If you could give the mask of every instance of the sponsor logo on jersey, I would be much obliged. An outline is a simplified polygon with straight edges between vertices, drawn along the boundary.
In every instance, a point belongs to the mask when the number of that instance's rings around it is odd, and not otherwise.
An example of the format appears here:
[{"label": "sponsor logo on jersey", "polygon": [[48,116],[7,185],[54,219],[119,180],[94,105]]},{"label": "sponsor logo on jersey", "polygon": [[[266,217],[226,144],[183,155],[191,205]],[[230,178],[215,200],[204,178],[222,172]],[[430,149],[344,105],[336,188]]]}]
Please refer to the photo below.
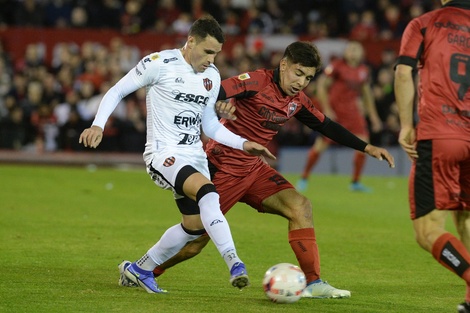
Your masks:
[{"label": "sponsor logo on jersey", "polygon": [[175,79],[175,83],[179,83],[184,84],[185,83],[182,77],[179,77]]},{"label": "sponsor logo on jersey", "polygon": [[202,121],[201,115],[189,110],[186,110],[179,113],[179,114],[174,117],[174,123],[179,129],[186,130],[195,129],[198,134],[199,132],[199,128]]},{"label": "sponsor logo on jersey", "polygon": [[448,29],[464,31],[465,32],[470,33],[470,26],[464,25],[455,24],[449,21],[445,22],[447,23],[439,22],[435,22],[434,25],[435,27],[440,28],[448,28]]},{"label": "sponsor logo on jersey", "polygon": [[164,58],[163,63],[168,63],[179,59],[176,57],[171,57],[173,58],[165,59]]},{"label": "sponsor logo on jersey", "polygon": [[292,101],[288,105],[288,117],[291,117],[294,113],[296,110],[298,106],[298,104]]},{"label": "sponsor logo on jersey", "polygon": [[242,73],[244,74],[240,74],[238,77],[239,80],[243,80],[250,79],[250,75],[247,73]]},{"label": "sponsor logo on jersey", "polygon": [[258,110],[258,114],[266,119],[266,120],[260,123],[264,128],[272,130],[279,131],[281,127],[289,118],[285,116],[281,116],[275,111],[263,106]]},{"label": "sponsor logo on jersey", "polygon": [[203,79],[203,84],[206,90],[209,91],[212,89],[213,85],[212,81],[210,79],[206,78]]},{"label": "sponsor logo on jersey", "polygon": [[175,157],[171,156],[173,157],[166,158],[163,164],[164,165],[162,166],[169,167],[173,165],[174,165],[175,161]]},{"label": "sponsor logo on jersey", "polygon": [[176,90],[172,92],[175,96],[175,98],[174,99],[178,101],[191,103],[191,102],[199,104],[206,105],[209,99],[210,98],[203,95],[196,95],[188,93],[183,93]]},{"label": "sponsor logo on jersey", "polygon": [[184,132],[179,134],[181,139],[178,143],[178,145],[191,145],[197,142],[199,142],[200,138],[200,127],[202,120],[201,115],[197,114],[192,111],[188,110],[181,112],[176,116],[174,118],[174,123],[180,130],[186,131],[193,130],[192,133],[186,133]]}]

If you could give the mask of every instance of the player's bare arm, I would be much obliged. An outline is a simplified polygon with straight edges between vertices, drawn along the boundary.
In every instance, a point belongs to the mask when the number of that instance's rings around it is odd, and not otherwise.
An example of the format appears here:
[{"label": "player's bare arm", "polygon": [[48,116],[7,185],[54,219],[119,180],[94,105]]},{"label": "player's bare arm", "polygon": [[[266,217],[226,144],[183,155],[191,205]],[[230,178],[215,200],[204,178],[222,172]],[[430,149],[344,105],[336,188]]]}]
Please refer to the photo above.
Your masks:
[{"label": "player's bare arm", "polygon": [[364,101],[365,106],[367,115],[368,116],[371,123],[371,128],[372,132],[376,133],[382,130],[382,123],[378,115],[375,104],[375,100],[370,86],[369,82],[365,82],[362,86],[362,94]]},{"label": "player's bare arm", "polygon": [[395,77],[395,89],[396,101],[398,106],[400,118],[401,128],[399,136],[399,142],[401,146],[411,159],[415,159],[418,158],[418,154],[416,150],[416,134],[413,122],[413,109],[415,89],[412,73],[412,67],[406,65],[400,64],[396,66]]},{"label": "player's bare arm", "polygon": [[95,148],[99,145],[101,141],[103,136],[102,137],[103,130],[98,126],[94,125],[89,128],[85,129],[81,134],[79,138],[79,143],[84,145],[86,147]]},{"label": "player's bare arm", "polygon": [[386,149],[374,146],[370,144],[368,144],[364,150],[364,152],[373,157],[379,159],[377,160],[381,160],[385,159],[388,163],[390,168],[394,168],[395,166],[394,158],[393,157]]},{"label": "player's bare arm", "polygon": [[331,77],[329,77],[324,74],[323,74],[319,76],[317,83],[317,97],[319,101],[319,103],[321,107],[321,111],[332,120],[336,120],[336,115],[329,103],[328,89],[329,89],[333,81]]}]

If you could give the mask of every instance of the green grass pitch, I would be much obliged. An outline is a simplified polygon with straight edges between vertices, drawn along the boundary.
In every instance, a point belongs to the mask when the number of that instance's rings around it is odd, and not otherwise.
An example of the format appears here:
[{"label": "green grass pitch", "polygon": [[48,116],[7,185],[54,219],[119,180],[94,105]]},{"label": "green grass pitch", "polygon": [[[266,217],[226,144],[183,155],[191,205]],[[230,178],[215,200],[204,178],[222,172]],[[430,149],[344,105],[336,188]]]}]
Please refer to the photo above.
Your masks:
[{"label": "green grass pitch", "polygon": [[[165,229],[181,220],[170,191],[162,191],[153,184],[144,169],[130,170],[103,168],[0,165],[0,312],[197,312],[333,312],[456,312],[456,305],[464,299],[465,284],[455,275],[445,269],[415,243],[408,211],[406,177],[364,177],[364,183],[374,188],[373,194],[350,193],[348,187],[349,176],[313,175],[305,195],[312,200],[315,224],[322,265],[322,278],[337,287],[352,290],[352,299],[302,299],[294,304],[273,304],[264,296],[261,284],[264,273],[270,266],[282,262],[297,263],[287,241],[287,221],[277,216],[260,214],[243,204],[238,204],[227,215],[239,254],[247,265],[252,285],[241,292],[230,286],[228,270],[212,243],[198,256],[167,271],[159,280],[160,285],[171,293],[164,295],[148,295],[143,289],[119,287],[117,265],[124,259],[135,260],[157,241]],[[296,175],[285,175],[295,183]]]}]

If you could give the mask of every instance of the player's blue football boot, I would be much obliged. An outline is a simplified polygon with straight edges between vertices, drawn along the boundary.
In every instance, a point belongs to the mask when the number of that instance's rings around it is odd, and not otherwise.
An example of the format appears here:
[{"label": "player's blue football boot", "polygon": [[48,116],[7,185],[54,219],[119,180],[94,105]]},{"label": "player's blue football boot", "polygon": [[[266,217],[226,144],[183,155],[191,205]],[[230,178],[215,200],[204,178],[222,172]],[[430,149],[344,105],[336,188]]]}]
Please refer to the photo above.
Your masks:
[{"label": "player's blue football boot", "polygon": [[237,262],[232,267],[230,271],[231,275],[230,283],[235,287],[241,289],[249,285],[249,281],[246,269],[246,268],[244,264],[245,263]]},{"label": "player's blue football boot", "polygon": [[144,289],[149,293],[167,293],[167,291],[160,288],[159,287],[155,279],[152,271],[148,271],[140,269],[135,263],[133,263],[127,267],[124,272],[124,275],[133,282]]},{"label": "player's blue football boot", "polygon": [[296,188],[299,191],[305,191],[307,189],[308,183],[307,179],[302,178],[297,181]]},{"label": "player's blue football boot", "polygon": [[354,192],[371,193],[372,191],[372,189],[368,187],[365,186],[359,182],[354,182],[350,184],[350,190]]}]

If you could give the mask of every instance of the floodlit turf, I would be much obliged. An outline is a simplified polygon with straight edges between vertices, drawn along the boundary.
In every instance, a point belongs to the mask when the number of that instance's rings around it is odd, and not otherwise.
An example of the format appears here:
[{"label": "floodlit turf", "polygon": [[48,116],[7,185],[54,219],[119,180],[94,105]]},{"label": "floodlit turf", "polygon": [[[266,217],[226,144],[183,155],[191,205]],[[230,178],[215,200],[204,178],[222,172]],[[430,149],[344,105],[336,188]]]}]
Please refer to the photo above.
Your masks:
[{"label": "floodlit turf", "polygon": [[[155,187],[143,169],[131,170],[0,165],[0,312],[186,312],[190,313],[217,312],[374,312],[456,312],[456,305],[464,299],[465,284],[456,276],[440,266],[414,242],[408,211],[405,178],[364,177],[364,183],[374,188],[373,194],[350,193],[348,189],[348,176],[312,176],[309,187],[305,194],[313,201],[316,232],[322,261],[322,277],[334,286],[351,290],[352,299],[328,300],[302,299],[294,304],[273,304],[265,298],[261,285],[264,271],[276,263],[285,262],[297,263],[287,241],[287,222],[279,217],[259,213],[240,203],[227,215],[238,250],[248,269],[252,285],[241,292],[230,286],[228,270],[212,243],[198,256],[171,269],[159,279],[160,285],[171,293],[164,295],[150,295],[143,290],[119,287],[117,265],[124,259],[136,260],[156,241],[165,229],[181,220],[170,193]],[[285,175],[295,183],[296,175]]]}]

